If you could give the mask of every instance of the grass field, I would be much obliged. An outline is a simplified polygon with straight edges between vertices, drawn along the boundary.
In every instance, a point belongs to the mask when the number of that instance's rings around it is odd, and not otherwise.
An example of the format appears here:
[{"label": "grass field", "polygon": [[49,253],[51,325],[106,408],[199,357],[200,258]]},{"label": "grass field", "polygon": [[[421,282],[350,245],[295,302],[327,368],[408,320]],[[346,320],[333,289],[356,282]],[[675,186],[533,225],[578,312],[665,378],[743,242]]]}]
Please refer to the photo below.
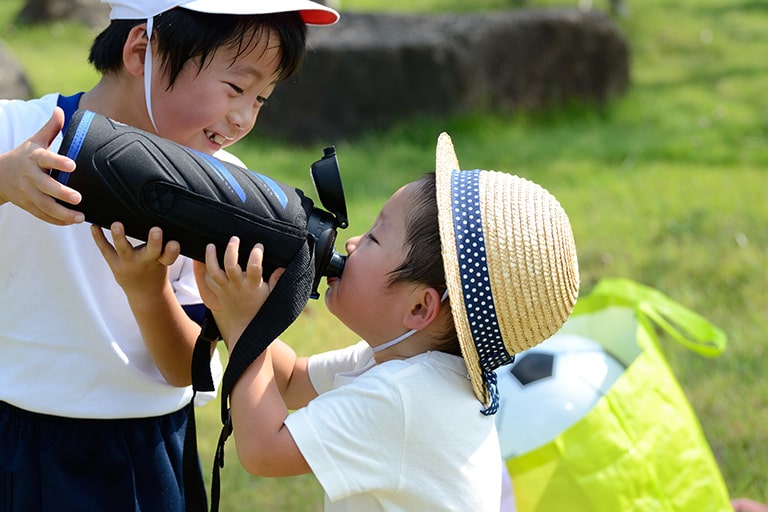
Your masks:
[{"label": "grass field", "polygon": [[[768,4],[753,0],[652,0],[629,2],[630,14],[617,20],[632,48],[632,86],[626,95],[600,108],[573,105],[561,110],[522,115],[505,115],[483,112],[456,118],[411,120],[353,142],[337,141],[351,221],[350,234],[361,233],[393,190],[434,166],[434,139],[443,129],[452,135],[463,167],[514,171],[542,184],[558,196],[571,218],[579,252],[584,294],[602,277],[627,277],[656,288],[714,322],[729,334],[729,347],[719,359],[701,359],[664,338],[663,347],[700,420],[732,494],[768,500],[768,385],[765,379],[768,344],[768,114],[768,68],[766,64]],[[93,32],[68,24],[45,27],[13,27],[11,19],[21,0],[4,0],[0,6],[0,36],[26,67],[37,94],[52,91],[70,93],[90,87],[97,77],[84,61]],[[321,511],[321,490],[311,476],[277,481],[249,477],[239,466],[230,440],[223,476],[223,510]],[[310,191],[306,164],[318,158],[321,148],[297,148],[262,139],[240,142],[235,151],[249,166]],[[302,354],[342,345],[356,339],[330,319],[321,302],[312,301],[301,319],[283,336]],[[408,2],[404,0],[341,0],[344,9],[445,11],[505,7],[502,0]],[[218,431],[218,404],[212,404],[199,411],[198,427],[204,467],[208,470]],[[529,5],[574,5],[578,2],[532,0]],[[595,8],[605,8],[608,2],[595,2]]]}]

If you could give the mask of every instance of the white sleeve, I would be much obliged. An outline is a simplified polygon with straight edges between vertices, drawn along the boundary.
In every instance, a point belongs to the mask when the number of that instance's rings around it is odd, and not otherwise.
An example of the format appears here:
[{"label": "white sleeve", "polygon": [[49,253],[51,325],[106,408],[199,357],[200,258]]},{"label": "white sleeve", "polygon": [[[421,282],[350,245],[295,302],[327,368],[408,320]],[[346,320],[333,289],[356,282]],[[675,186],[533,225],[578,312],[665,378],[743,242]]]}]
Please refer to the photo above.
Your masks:
[{"label": "white sleeve", "polygon": [[193,260],[184,256],[179,256],[169,269],[169,278],[175,295],[180,304],[184,306],[202,303],[194,276],[193,269]]},{"label": "white sleeve", "polygon": [[353,371],[360,368],[362,361],[367,361],[366,354],[366,349],[371,350],[365,341],[361,341],[356,344],[345,348],[330,351],[310,356],[308,363],[308,373],[312,384],[318,394],[322,394],[334,388],[334,383],[336,375],[343,372]]},{"label": "white sleeve", "polygon": [[313,400],[305,407],[289,415],[284,422],[302,454],[331,501],[335,501],[374,490],[396,490],[398,486],[403,455],[403,438],[405,434],[404,406],[398,387],[391,382],[386,373],[371,376],[368,372],[353,382],[319,396]]},{"label": "white sleeve", "polygon": [[[0,154],[13,149],[33,135],[46,123],[51,116],[58,97],[58,93],[52,93],[38,99],[26,101],[22,100],[8,100],[0,99]],[[63,136],[59,132],[51,145],[51,150],[57,151]]]}]

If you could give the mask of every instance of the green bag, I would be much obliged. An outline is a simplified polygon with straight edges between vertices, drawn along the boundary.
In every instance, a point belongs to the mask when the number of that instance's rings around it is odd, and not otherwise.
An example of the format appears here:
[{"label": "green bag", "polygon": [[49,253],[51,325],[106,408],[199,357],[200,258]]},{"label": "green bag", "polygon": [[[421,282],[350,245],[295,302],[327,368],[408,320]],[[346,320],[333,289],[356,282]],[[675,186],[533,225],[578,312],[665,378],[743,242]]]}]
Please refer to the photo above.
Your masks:
[{"label": "green bag", "polygon": [[625,279],[607,279],[599,282],[592,293],[579,299],[572,315],[560,332],[586,336],[599,343],[628,367],[608,391],[586,415],[547,444],[505,461],[512,479],[518,512],[723,511],[732,511],[726,486],[697,418],[659,348],[654,328],[661,328],[684,346],[701,355],[718,356],[726,347],[726,334],[705,319],[655,290]]}]

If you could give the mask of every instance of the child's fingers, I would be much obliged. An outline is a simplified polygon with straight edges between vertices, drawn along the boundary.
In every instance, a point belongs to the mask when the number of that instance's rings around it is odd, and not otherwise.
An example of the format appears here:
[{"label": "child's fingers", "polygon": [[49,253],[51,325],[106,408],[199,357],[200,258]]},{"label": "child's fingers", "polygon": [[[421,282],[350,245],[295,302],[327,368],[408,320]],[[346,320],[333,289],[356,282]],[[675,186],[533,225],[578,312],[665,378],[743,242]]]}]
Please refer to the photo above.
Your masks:
[{"label": "child's fingers", "polygon": [[212,276],[221,273],[221,269],[219,265],[216,253],[216,247],[213,243],[206,245],[205,256],[205,263],[208,274]]},{"label": "child's fingers", "polygon": [[[76,167],[75,161],[66,156],[55,152],[45,148],[37,148],[32,151],[31,156],[36,165],[45,171],[54,170],[70,173],[74,171]],[[59,183],[58,181],[45,180],[49,185]],[[50,176],[47,172],[41,176]]]},{"label": "child's fingers", "polygon": [[156,260],[160,258],[163,246],[162,241],[163,237],[161,228],[157,227],[152,227],[147,236],[147,241],[144,248],[147,260]]},{"label": "child's fingers", "polygon": [[242,279],[242,270],[239,265],[238,261],[239,257],[239,245],[240,241],[237,236],[232,236],[227,245],[224,256],[224,269],[230,280],[238,280]]},{"label": "child's fingers", "polygon": [[[48,149],[53,141],[62,129],[64,121],[64,113],[60,107],[56,107],[52,115],[36,134],[28,140],[34,146],[40,146],[33,151],[32,157],[37,166],[44,170],[53,169],[71,173],[75,168],[75,162],[71,159]],[[36,187],[43,193],[54,198],[73,204],[77,204],[82,200],[79,192],[63,185],[46,174],[41,174],[37,181]],[[47,214],[57,218],[61,217],[64,222],[75,216],[78,221],[82,222],[80,216],[61,206],[52,212],[43,209]],[[62,207],[65,213],[61,213]]]},{"label": "child's fingers", "polygon": [[219,264],[216,246],[213,244],[207,244],[205,256],[208,283],[213,290],[219,291],[228,286],[231,282],[229,277],[225,270],[223,270]]},{"label": "child's fingers", "polygon": [[270,277],[269,282],[269,289],[273,291],[278,281],[285,271],[285,268],[282,267],[275,270]]},{"label": "child's fingers", "polygon": [[115,252],[112,246],[105,236],[101,227],[96,225],[91,225],[91,230],[92,236],[99,250],[110,266]]},{"label": "child's fingers", "polygon": [[166,266],[172,265],[181,254],[180,248],[180,244],[176,241],[173,240],[166,243],[165,247],[162,253],[158,259],[158,262]]},{"label": "child's fingers", "polygon": [[63,108],[56,106],[50,118],[40,129],[37,133],[30,138],[30,140],[46,148],[48,148],[63,127],[65,119]]},{"label": "child's fingers", "polygon": [[41,169],[48,170],[52,169],[68,173],[70,173],[74,171],[76,167],[75,161],[66,156],[47,149],[37,148],[33,153],[33,158],[36,163]]},{"label": "child's fingers", "polygon": [[123,224],[119,222],[114,222],[110,227],[110,232],[112,236],[112,245],[119,256],[124,259],[133,254],[134,246],[128,241]]},{"label": "child's fingers", "polygon": [[216,283],[211,283],[211,279],[206,267],[205,263],[197,261],[193,261],[193,272],[198,289],[202,300],[207,307],[212,310],[218,310],[221,306],[218,297],[212,287]]},{"label": "child's fingers", "polygon": [[165,266],[169,266],[173,264],[180,254],[180,244],[176,241],[172,240],[163,245],[163,233],[160,227],[155,226],[150,229],[144,249],[144,259],[151,261],[156,261]]},{"label": "child's fingers", "polygon": [[50,196],[41,194],[39,198],[32,199],[28,201],[17,202],[18,205],[29,212],[36,217],[46,222],[56,225],[68,225],[81,223],[85,220],[84,215],[80,212],[66,208],[57,202]]},{"label": "child's fingers", "polygon": [[195,278],[198,288],[202,288],[205,284],[205,278],[207,271],[205,263],[197,261],[193,261],[193,274]]},{"label": "child's fingers", "polygon": [[80,192],[65,185],[53,178],[47,171],[52,170],[67,172],[73,172],[75,168],[75,162],[67,157],[51,151],[41,149],[34,152],[34,159],[37,166],[47,172],[38,174],[35,178],[35,187],[43,194],[76,206],[82,199]]},{"label": "child's fingers", "polygon": [[248,278],[259,280],[261,281],[263,269],[262,265],[263,259],[264,248],[262,244],[256,243],[252,249],[249,256],[246,273]]}]

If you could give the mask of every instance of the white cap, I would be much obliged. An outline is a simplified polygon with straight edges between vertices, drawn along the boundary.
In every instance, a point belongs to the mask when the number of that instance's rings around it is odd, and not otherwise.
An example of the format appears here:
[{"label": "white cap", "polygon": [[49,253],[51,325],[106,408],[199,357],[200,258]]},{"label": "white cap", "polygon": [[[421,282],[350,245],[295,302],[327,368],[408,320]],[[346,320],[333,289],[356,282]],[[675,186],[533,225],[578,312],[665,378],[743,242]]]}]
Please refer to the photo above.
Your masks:
[{"label": "white cap", "polygon": [[147,19],[176,7],[180,7],[199,12],[218,14],[244,15],[257,14],[265,14],[298,11],[307,25],[328,25],[336,23],[339,18],[338,12],[331,8],[310,0],[100,0],[111,6],[110,19]]}]

